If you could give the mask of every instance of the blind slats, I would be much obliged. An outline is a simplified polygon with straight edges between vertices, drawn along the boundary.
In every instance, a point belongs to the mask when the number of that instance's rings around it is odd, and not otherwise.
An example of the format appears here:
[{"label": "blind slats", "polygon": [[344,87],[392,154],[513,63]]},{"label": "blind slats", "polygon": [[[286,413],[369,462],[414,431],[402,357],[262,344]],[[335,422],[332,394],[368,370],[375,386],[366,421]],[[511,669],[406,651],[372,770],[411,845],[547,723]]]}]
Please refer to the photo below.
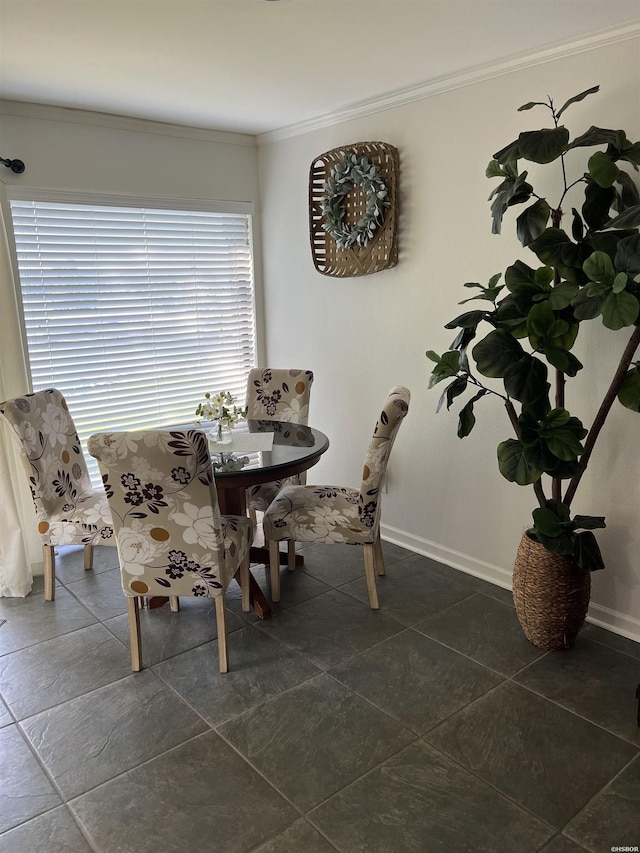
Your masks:
[{"label": "blind slats", "polygon": [[[11,206],[29,361],[34,391],[56,386],[65,396],[84,446],[89,435],[96,431],[158,427],[191,421],[204,391],[230,390],[243,405],[248,371],[256,364],[253,271],[249,234],[249,215],[243,214],[35,201],[11,200]],[[94,459],[86,456],[94,484],[101,483]]]}]

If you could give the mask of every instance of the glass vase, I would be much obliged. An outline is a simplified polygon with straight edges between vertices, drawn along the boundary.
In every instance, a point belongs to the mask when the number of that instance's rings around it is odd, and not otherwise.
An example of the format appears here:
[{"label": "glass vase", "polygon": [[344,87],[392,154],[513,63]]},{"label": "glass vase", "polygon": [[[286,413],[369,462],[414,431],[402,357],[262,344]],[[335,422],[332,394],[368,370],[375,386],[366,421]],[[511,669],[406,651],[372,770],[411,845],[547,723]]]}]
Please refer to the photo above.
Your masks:
[{"label": "glass vase", "polygon": [[225,421],[218,421],[217,428],[215,435],[217,444],[230,444],[232,441],[232,425]]}]

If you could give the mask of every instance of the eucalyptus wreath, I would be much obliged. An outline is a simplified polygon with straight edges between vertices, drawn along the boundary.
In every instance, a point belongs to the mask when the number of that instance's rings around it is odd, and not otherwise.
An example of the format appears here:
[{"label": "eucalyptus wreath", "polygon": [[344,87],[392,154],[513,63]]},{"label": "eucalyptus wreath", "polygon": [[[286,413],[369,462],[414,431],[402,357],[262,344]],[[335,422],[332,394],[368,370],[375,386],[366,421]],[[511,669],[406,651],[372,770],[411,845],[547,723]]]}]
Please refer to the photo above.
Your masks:
[{"label": "eucalyptus wreath", "polygon": [[[387,188],[381,175],[379,166],[372,164],[367,157],[350,154],[334,166],[324,186],[324,194],[321,200],[321,207],[325,220],[322,227],[334,238],[339,248],[347,248],[356,244],[363,247],[371,240],[375,231],[382,223],[385,209],[390,206]],[[366,196],[366,211],[354,227],[346,224],[344,200],[356,185],[360,185]]]}]

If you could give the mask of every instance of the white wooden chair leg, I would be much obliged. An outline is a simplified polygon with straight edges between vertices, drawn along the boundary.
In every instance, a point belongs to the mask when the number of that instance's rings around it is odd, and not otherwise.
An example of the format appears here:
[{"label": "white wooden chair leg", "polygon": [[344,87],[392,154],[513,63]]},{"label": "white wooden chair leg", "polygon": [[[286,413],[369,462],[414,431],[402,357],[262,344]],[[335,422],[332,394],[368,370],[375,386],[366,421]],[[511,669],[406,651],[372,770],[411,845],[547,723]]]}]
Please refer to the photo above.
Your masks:
[{"label": "white wooden chair leg", "polygon": [[55,551],[53,546],[49,545],[43,545],[44,571],[44,596],[46,601],[53,601],[55,598]]},{"label": "white wooden chair leg", "polygon": [[240,567],[241,604],[243,612],[249,612],[251,607],[250,600],[249,564],[249,555],[242,561]]},{"label": "white wooden chair leg", "polygon": [[375,573],[375,566],[374,545],[364,545],[364,560],[366,581],[371,608],[375,610],[379,609],[379,605],[377,591]]},{"label": "white wooden chair leg", "polygon": [[271,595],[273,603],[280,601],[280,559],[279,542],[274,540],[269,540],[270,573],[271,587]]},{"label": "white wooden chair leg", "polygon": [[216,611],[219,664],[219,669],[221,673],[226,673],[228,669],[227,642],[226,619],[225,596],[223,594],[215,597]]},{"label": "white wooden chair leg", "polygon": [[295,547],[296,543],[295,540],[289,540],[287,543],[287,557],[288,555],[287,565],[288,571],[294,571],[296,567],[295,564],[296,551]]},{"label": "white wooden chair leg", "polygon": [[378,575],[383,576],[385,575],[385,569],[384,560],[381,541],[380,536],[378,535],[374,544],[374,552],[376,567]]},{"label": "white wooden chair leg", "polygon": [[169,598],[170,608],[171,612],[180,612],[179,596],[170,596]]},{"label": "white wooden chair leg", "polygon": [[129,631],[132,671],[137,672],[142,669],[141,646],[140,623],[139,607],[135,597],[127,596],[127,604],[129,624]]},{"label": "white wooden chair leg", "polygon": [[93,569],[93,544],[88,543],[84,545],[84,567],[85,571]]}]

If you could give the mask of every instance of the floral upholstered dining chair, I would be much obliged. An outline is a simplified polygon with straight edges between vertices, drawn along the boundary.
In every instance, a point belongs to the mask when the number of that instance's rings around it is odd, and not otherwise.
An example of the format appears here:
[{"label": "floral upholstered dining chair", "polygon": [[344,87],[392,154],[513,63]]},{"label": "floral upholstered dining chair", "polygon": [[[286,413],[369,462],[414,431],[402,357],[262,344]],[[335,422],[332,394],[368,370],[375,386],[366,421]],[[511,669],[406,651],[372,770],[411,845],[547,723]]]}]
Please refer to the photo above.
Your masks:
[{"label": "floral upholstered dining chair", "polygon": [[55,547],[65,545],[84,545],[84,569],[91,569],[93,564],[93,544],[115,545],[111,516],[104,492],[93,489],[78,435],[66,402],[61,392],[55,389],[47,389],[0,403],[0,419],[7,424],[18,443],[21,461],[28,480],[36,514],[37,528],[42,540],[44,558],[45,600],[52,601],[55,596]]},{"label": "floral upholstered dining chair", "polygon": [[120,563],[122,587],[128,604],[132,667],[135,672],[142,668],[139,608],[135,599],[145,596],[169,596],[173,604],[181,596],[215,598],[220,672],[228,670],[224,592],[237,572],[242,590],[242,609],[249,611],[249,553],[254,526],[248,517],[224,516],[220,513],[206,435],[201,430],[159,430],[94,434],[88,441],[89,451],[98,461],[112,514]]},{"label": "floral upholstered dining chair", "polygon": [[[409,409],[410,391],[402,386],[395,386],[389,393],[376,424],[366,455],[360,489],[329,485],[294,485],[283,488],[265,513],[263,519],[264,540],[269,542],[272,597],[277,602],[280,596],[279,541],[319,543],[339,543],[363,546],[365,573],[371,609],[379,609],[375,574],[384,575],[385,571],[379,530],[381,510],[380,491],[390,454],[400,426]],[[289,569],[294,568],[290,560]]]},{"label": "floral upholstered dining chair", "polygon": [[[311,371],[264,368],[251,369],[248,377],[246,405],[247,409],[247,419],[266,421],[278,421],[287,423],[308,425],[310,390],[315,376]],[[247,507],[255,520],[255,512],[264,512],[283,486],[303,484],[306,480],[306,473],[254,486],[247,490]]]}]

